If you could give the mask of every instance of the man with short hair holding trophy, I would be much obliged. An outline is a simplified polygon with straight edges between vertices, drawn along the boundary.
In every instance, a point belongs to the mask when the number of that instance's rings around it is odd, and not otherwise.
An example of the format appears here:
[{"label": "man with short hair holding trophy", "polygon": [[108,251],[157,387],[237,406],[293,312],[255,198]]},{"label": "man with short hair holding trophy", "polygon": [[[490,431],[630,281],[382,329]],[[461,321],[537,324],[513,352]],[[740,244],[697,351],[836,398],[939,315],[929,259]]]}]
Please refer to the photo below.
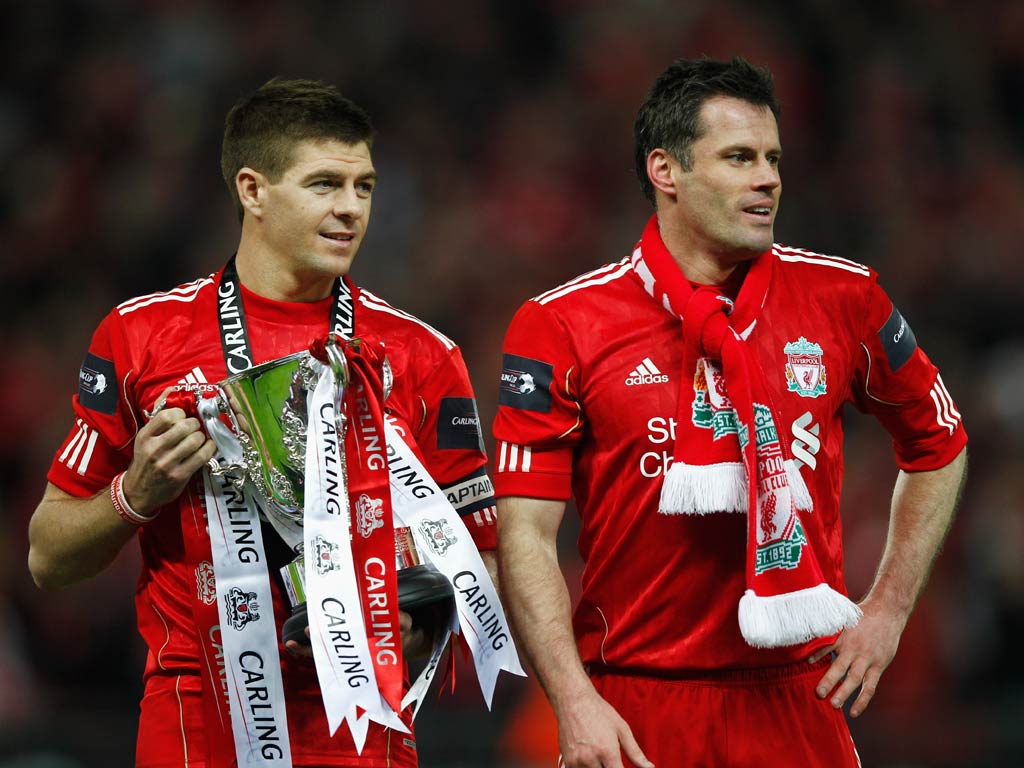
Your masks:
[{"label": "man with short hair holding trophy", "polygon": [[[242,231],[237,253],[213,276],[121,303],[100,323],[86,356],[74,402],[76,422],[53,460],[47,490],[31,521],[29,566],[37,584],[48,589],[70,585],[101,572],[136,534],[142,551],[142,571],[135,597],[140,631],[148,646],[136,760],[140,768],[248,766],[416,766],[412,721],[452,631],[459,632],[472,653],[488,705],[499,670],[522,674],[492,579],[495,538],[494,504],[472,388],[459,349],[441,333],[352,283],[347,274],[367,228],[376,176],[370,155],[374,131],[365,112],[323,82],[274,79],[235,105],[228,115],[222,154],[222,173],[238,207]],[[430,654],[421,678],[410,686],[404,658]]]}]

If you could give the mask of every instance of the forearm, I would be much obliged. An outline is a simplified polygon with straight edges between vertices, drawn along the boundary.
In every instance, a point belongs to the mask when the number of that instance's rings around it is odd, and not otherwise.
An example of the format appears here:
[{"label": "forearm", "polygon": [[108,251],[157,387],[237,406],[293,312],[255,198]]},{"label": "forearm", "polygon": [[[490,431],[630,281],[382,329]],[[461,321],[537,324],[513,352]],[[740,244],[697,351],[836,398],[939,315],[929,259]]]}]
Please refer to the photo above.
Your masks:
[{"label": "forearm", "polygon": [[498,570],[498,563],[497,552],[494,550],[485,550],[480,552],[481,558],[498,594],[499,598],[501,597],[501,588]]},{"label": "forearm", "polygon": [[571,626],[571,603],[569,593],[558,563],[554,536],[538,536],[535,531],[518,523],[515,516],[517,499],[501,499],[499,503],[499,571],[503,600],[516,631],[517,641],[533,667],[556,712],[566,703],[574,701],[583,692],[593,688],[580,660]]},{"label": "forearm", "polygon": [[893,494],[888,536],[876,577],[866,599],[879,601],[904,618],[908,618],[927,582],[932,567],[952,522],[966,472],[966,449],[947,466],[934,471],[913,473],[900,472]]},{"label": "forearm", "polygon": [[37,585],[44,588],[65,587],[96,575],[106,568],[116,557],[125,543],[135,535],[137,528],[121,519],[111,503],[109,491],[105,490],[90,498],[75,498],[50,485],[29,524],[29,568]]}]

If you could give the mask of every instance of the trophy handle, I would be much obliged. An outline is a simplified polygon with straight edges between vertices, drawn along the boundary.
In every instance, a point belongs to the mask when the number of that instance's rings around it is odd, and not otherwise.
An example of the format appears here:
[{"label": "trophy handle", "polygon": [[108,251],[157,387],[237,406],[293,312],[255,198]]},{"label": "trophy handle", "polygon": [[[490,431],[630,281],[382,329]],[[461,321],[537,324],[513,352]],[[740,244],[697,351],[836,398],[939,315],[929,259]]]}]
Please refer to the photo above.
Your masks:
[{"label": "trophy handle", "polygon": [[350,381],[350,372],[348,362],[341,347],[335,340],[334,336],[330,336],[325,348],[328,364],[333,371],[335,380],[334,399],[335,426],[339,436],[344,435],[347,421],[344,411],[344,398],[346,389]]},{"label": "trophy handle", "polygon": [[230,463],[220,464],[215,457],[208,460],[208,464],[211,474],[218,477],[226,475],[231,475],[245,472],[245,466],[237,463]]},{"label": "trophy handle", "polygon": [[[213,398],[202,398],[196,392],[196,406],[208,434],[221,450],[218,452],[224,454],[232,439],[237,440],[242,433],[241,427],[228,402],[226,393],[219,385]],[[241,489],[245,479],[246,465],[243,457],[240,453],[235,459],[224,458],[220,460],[215,456],[207,460],[211,474],[218,477],[227,476],[237,488]],[[218,415],[226,415],[230,423],[230,429],[216,418],[212,418],[211,410],[215,410]],[[214,400],[211,408],[209,401]]]}]

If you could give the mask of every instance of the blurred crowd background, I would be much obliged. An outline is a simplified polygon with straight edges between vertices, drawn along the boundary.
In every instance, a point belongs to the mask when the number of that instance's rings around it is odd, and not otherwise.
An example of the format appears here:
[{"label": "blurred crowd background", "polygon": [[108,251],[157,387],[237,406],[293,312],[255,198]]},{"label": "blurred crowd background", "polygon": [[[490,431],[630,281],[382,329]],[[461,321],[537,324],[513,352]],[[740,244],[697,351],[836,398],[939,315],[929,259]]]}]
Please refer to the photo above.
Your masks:
[{"label": "blurred crowd background", "polygon": [[[516,307],[530,296],[629,252],[649,214],[632,173],[632,121],[650,81],[675,57],[740,55],[773,69],[783,105],[784,191],[777,241],[871,264],[941,371],[971,435],[971,472],[959,518],[873,705],[851,726],[865,766],[1024,766],[1024,468],[1024,341],[1020,314],[1024,301],[1024,3],[953,0],[808,0],[609,3],[578,0],[309,2],[157,0],[37,0],[2,3],[0,99],[0,281],[4,306],[0,460],[0,766],[84,768],[131,765],[144,652],[132,614],[138,555],[131,544],[108,573],[58,594],[37,591],[26,570],[26,523],[43,490],[49,461],[71,423],[70,399],[92,329],[114,303],[216,271],[237,243],[237,223],[218,171],[223,115],[234,99],[276,74],[327,79],[371,112],[380,134],[373,153],[380,177],[369,234],[354,268],[355,280],[458,340],[471,370],[484,424],[494,418],[502,334]],[[557,750],[552,719],[534,681],[501,680],[489,715],[469,674],[459,674],[459,687],[423,708],[419,740],[423,766],[553,766]],[[887,435],[874,423],[850,412],[844,515],[848,580],[855,597],[867,590],[883,544],[894,468]],[[561,538],[567,573],[577,578],[573,522]]]}]

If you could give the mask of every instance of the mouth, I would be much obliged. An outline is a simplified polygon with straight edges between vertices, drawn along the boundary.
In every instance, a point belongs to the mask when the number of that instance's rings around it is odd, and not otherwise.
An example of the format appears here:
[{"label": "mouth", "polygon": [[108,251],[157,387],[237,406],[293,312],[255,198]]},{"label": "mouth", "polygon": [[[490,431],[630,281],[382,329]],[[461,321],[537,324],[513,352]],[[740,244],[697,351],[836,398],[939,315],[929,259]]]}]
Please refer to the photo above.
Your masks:
[{"label": "mouth", "polygon": [[760,223],[766,224],[771,222],[774,206],[770,204],[761,203],[748,206],[742,209],[745,214],[751,217],[756,221]]},{"label": "mouth", "polygon": [[339,247],[346,248],[352,245],[356,237],[354,233],[346,232],[330,232],[326,233],[320,233],[320,237],[328,240]]}]

